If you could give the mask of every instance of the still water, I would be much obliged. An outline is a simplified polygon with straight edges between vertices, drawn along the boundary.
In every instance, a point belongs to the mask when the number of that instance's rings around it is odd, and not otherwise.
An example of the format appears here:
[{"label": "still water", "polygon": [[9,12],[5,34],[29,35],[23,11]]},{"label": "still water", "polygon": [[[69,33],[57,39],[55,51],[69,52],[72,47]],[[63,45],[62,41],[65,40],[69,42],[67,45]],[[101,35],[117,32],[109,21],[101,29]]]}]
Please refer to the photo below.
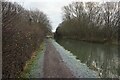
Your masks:
[{"label": "still water", "polygon": [[73,40],[65,39],[61,39],[63,40],[58,40],[56,41],[66,49],[70,51],[76,56],[77,56],[77,60],[78,59],[83,63],[85,64],[91,69],[98,72],[100,77],[105,78],[110,78],[115,77],[113,78],[120,76],[120,54],[118,54],[118,46],[105,44],[93,43],[86,42]]}]

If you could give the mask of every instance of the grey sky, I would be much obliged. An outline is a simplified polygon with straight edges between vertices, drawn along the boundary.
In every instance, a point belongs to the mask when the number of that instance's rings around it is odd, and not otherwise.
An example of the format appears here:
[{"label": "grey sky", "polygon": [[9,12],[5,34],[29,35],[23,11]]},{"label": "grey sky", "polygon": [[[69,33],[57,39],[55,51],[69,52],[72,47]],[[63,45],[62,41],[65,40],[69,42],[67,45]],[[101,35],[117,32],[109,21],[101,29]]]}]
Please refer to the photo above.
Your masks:
[{"label": "grey sky", "polygon": [[120,1],[118,0],[10,0],[8,1],[17,2],[21,4],[21,5],[28,9],[38,9],[42,11],[46,14],[47,14],[47,15],[50,20],[51,21],[53,30],[51,31],[55,31],[56,29],[59,24],[60,22],[61,24],[62,18],[62,7],[69,4],[70,3],[72,3],[74,1],[84,1],[82,2],[93,1],[101,2],[108,1]]}]

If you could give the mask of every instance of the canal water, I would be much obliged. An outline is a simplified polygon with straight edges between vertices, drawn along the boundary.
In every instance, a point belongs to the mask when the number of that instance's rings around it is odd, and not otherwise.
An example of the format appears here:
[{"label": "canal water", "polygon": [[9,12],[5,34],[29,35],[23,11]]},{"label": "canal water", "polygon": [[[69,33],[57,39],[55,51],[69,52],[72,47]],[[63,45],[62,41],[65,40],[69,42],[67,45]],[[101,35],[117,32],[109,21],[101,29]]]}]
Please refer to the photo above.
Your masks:
[{"label": "canal water", "polygon": [[64,39],[60,39],[62,40],[57,40],[58,43],[66,49],[72,52],[70,53],[74,53],[72,54],[75,55],[77,58],[78,59],[84,64],[85,64],[91,69],[98,72],[100,77],[105,78],[118,78],[120,75],[120,56],[118,48],[118,46],[114,45],[103,44],[97,43],[92,43],[81,41],[74,40]]}]

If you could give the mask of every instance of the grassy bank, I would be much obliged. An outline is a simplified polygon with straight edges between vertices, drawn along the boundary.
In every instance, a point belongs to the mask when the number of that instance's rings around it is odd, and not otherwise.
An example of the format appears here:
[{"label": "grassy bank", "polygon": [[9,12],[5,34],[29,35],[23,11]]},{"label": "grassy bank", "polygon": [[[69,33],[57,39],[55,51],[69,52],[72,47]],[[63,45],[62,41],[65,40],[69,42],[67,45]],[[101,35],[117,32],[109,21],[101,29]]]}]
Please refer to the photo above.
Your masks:
[{"label": "grassy bank", "polygon": [[98,39],[82,39],[75,37],[68,37],[66,36],[60,37],[59,36],[54,38],[57,40],[62,39],[69,39],[73,40],[82,41],[93,43],[108,44],[116,45],[120,45],[120,42],[119,44],[118,40],[113,40],[111,41]]},{"label": "grassy bank", "polygon": [[[20,78],[30,78],[30,74],[32,74],[32,70],[35,66],[36,68],[37,62],[39,59],[40,57],[41,59],[41,56],[44,52],[45,46],[43,41],[42,43],[38,49],[39,50],[37,50],[32,54],[31,58],[27,61],[25,66],[24,67],[23,73],[22,71],[21,74]],[[40,69],[42,66],[41,64],[41,66]],[[40,62],[40,61],[39,60],[39,62]]]}]

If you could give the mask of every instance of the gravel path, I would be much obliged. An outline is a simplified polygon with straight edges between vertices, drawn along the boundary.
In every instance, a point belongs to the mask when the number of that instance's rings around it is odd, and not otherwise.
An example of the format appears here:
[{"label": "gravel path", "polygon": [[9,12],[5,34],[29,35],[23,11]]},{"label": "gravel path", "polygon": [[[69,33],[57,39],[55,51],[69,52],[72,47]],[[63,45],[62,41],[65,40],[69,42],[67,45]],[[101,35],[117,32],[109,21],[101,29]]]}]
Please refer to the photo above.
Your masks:
[{"label": "gravel path", "polygon": [[44,78],[74,78],[73,74],[67,66],[66,66],[61,57],[54,46],[53,45],[50,40],[46,40],[46,50],[44,56],[44,69],[43,67],[44,74]]},{"label": "gravel path", "polygon": [[28,77],[31,78],[97,78],[99,77],[97,73],[89,69],[86,65],[81,63],[79,59],[78,61],[74,55],[73,57],[73,54],[66,50],[56,42],[55,41],[51,39],[47,39],[45,42],[44,48],[43,51],[40,51],[35,60],[33,63],[34,63],[30,71],[30,73],[28,73]]},{"label": "gravel path", "polygon": [[99,78],[98,72],[92,71],[94,70],[88,69],[90,68],[86,66],[88,65],[81,63],[81,61],[75,58],[77,57],[73,55],[70,51],[66,50],[55,41],[52,39],[48,40],[50,41],[53,46],[54,44],[55,49],[62,59],[62,60],[64,63],[70,70],[76,78]]}]

